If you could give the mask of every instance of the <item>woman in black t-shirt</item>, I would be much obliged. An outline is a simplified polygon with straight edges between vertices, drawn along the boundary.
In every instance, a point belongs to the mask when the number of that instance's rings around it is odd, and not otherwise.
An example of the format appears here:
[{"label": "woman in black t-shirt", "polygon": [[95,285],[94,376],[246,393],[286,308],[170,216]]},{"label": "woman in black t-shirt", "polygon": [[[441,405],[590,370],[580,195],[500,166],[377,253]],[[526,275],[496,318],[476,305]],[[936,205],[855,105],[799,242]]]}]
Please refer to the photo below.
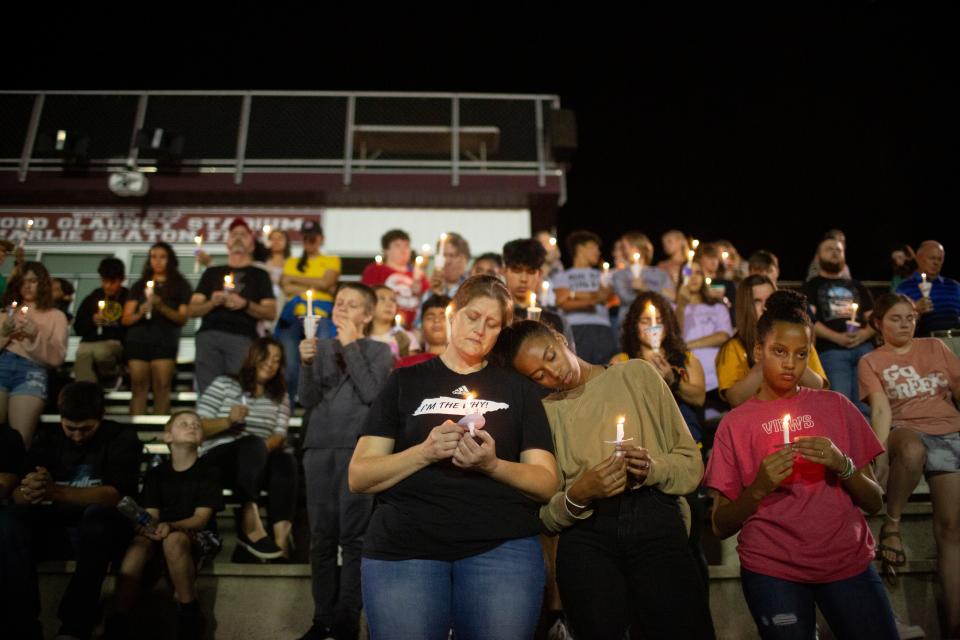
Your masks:
[{"label": "woman in black t-shirt", "polygon": [[356,492],[377,494],[377,504],[365,538],[362,563],[363,600],[372,638],[446,638],[451,627],[458,639],[485,638],[512,640],[532,637],[538,619],[545,577],[544,563],[538,539],[538,504],[549,499],[559,487],[551,437],[537,387],[512,371],[487,365],[487,357],[500,332],[512,319],[512,299],[500,281],[491,276],[474,276],[460,286],[450,316],[451,342],[444,354],[428,362],[395,371],[369,413],[349,468],[349,487]]},{"label": "woman in black t-shirt", "polygon": [[[176,359],[182,328],[188,320],[187,309],[192,290],[178,270],[178,260],[171,246],[164,242],[157,242],[150,248],[148,261],[144,266],[141,278],[133,284],[123,312],[122,324],[127,327],[125,349],[131,380],[130,415],[146,414],[147,394],[152,389],[154,396],[154,413],[167,415],[170,411],[170,389],[176,365]],[[152,294],[148,297],[148,282],[153,283]]]}]

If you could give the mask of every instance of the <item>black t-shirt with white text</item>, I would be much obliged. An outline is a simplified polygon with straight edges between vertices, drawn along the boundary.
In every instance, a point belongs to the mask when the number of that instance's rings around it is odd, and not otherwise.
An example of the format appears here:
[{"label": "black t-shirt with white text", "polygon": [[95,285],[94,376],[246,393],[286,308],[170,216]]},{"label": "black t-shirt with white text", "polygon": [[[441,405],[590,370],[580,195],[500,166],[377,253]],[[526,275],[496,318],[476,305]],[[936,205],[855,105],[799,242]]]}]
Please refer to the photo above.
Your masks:
[{"label": "black t-shirt with white text", "polygon": [[77,488],[88,488],[112,485],[120,494],[133,496],[137,494],[141,451],[142,446],[135,429],[107,420],[102,420],[96,431],[88,441],[78,445],[67,437],[59,424],[44,425],[38,432],[28,453],[26,468],[32,470],[38,466],[46,468],[56,483]]},{"label": "black t-shirt with white text", "polygon": [[[203,273],[195,292],[202,294],[210,301],[214,292],[223,290],[225,276],[232,275],[236,294],[258,304],[265,299],[274,299],[273,285],[268,273],[260,267],[250,266],[239,268],[232,268],[228,266],[208,267]],[[257,320],[248,313],[246,308],[238,310],[230,310],[223,306],[217,306],[204,316],[199,332],[214,330],[256,338],[257,334]]]},{"label": "black t-shirt with white text", "polygon": [[[806,282],[803,289],[809,304],[814,306],[816,320],[836,332],[845,333],[847,329],[847,321],[852,319],[853,311],[852,304],[857,303],[856,321],[863,327],[869,326],[864,319],[864,314],[873,309],[873,299],[868,289],[858,281],[844,278],[834,279],[817,276]],[[815,345],[818,352],[844,348],[831,341],[818,338]]]},{"label": "black t-shirt with white text", "polygon": [[[427,559],[450,561],[483,553],[508,540],[535,535],[540,531],[538,504],[515,489],[478,472],[458,468],[448,459],[429,465],[380,493],[364,541],[363,556],[384,560]],[[479,371],[463,375],[450,370],[439,357],[415,366],[395,370],[370,410],[361,434],[394,439],[394,454],[420,444],[432,430],[448,419],[456,422],[466,415],[480,413],[485,419],[485,430],[494,438],[497,458],[518,463],[522,452],[533,448],[553,452],[552,437],[536,385],[515,372],[490,365]],[[476,399],[466,402],[463,398],[472,391]]]},{"label": "black t-shirt with white text", "polygon": [[[171,523],[193,517],[196,508],[210,507],[215,513],[223,508],[222,487],[218,472],[203,458],[199,458],[191,467],[183,471],[175,471],[170,460],[150,469],[145,476],[142,503],[143,508],[154,508],[159,510],[159,521]],[[212,516],[206,528],[211,530],[216,521]]]}]

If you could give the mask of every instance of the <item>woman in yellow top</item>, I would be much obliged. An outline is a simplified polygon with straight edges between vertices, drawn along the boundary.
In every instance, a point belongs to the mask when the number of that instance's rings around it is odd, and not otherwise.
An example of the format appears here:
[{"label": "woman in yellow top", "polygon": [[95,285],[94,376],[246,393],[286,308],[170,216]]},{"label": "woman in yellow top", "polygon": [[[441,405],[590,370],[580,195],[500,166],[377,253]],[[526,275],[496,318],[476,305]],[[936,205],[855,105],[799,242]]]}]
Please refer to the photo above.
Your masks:
[{"label": "woman in yellow top", "polygon": [[[301,256],[288,258],[285,262],[280,282],[286,301],[281,311],[274,334],[284,349],[286,368],[285,374],[288,385],[291,410],[295,409],[300,367],[299,344],[306,337],[325,339],[333,338],[335,331],[330,317],[341,271],[341,259],[337,256],[322,255],[321,250],[324,239],[322,228],[317,221],[308,219],[303,222],[301,229],[303,252]],[[308,290],[312,292],[312,302],[313,312],[319,319],[315,336],[305,336],[303,319],[307,314]]]},{"label": "woman in yellow top", "polygon": [[560,534],[556,562],[557,580],[566,617],[574,635],[580,638],[622,638],[631,625],[645,638],[714,638],[705,582],[688,547],[689,510],[682,497],[699,487],[703,471],[702,458],[667,384],[653,365],[637,359],[607,367],[589,364],[571,352],[562,336],[540,322],[523,321],[502,330],[496,348],[497,358],[542,386],[556,391],[542,401],[550,424],[563,486],[540,511],[540,519],[548,530]]},{"label": "woman in yellow top", "polygon": [[[763,313],[767,299],[776,290],[776,286],[767,276],[751,275],[741,281],[736,298],[735,309],[736,333],[723,344],[717,356],[716,367],[720,397],[729,403],[731,407],[736,407],[755,395],[762,381],[762,371],[759,364],[753,361],[753,346],[756,341],[757,321]],[[815,349],[811,344],[808,361],[808,365],[799,382],[803,386],[814,389],[829,389],[829,382]]]}]

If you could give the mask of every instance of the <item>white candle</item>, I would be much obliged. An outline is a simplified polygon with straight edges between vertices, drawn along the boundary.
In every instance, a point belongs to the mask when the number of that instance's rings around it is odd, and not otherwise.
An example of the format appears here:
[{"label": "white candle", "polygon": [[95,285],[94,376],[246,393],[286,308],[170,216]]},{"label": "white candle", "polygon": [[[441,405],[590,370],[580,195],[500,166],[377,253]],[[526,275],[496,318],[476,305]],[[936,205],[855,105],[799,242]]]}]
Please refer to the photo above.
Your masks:
[{"label": "white candle", "polygon": [[25,246],[26,237],[30,232],[35,222],[33,219],[28,219],[26,223],[26,229],[24,234],[21,238],[19,242],[19,247],[22,248]]},{"label": "white candle", "polygon": [[541,285],[541,291],[542,293],[541,298],[546,302],[550,287],[550,283],[547,281],[543,281]]},{"label": "white candle", "polygon": [[[473,400],[477,397],[477,393],[470,391],[465,397],[464,402],[465,406],[465,410],[469,410],[467,403]],[[474,421],[470,420],[472,421],[468,421],[468,429],[471,436],[475,436],[475,430],[476,426]]]},{"label": "white candle", "polygon": [[[106,303],[103,299],[98,302],[98,307],[100,314],[105,310]],[[102,336],[103,329],[103,325],[97,325],[97,334]]]},{"label": "white candle", "polygon": [[925,285],[927,282],[927,274],[925,273],[921,273],[922,281]]},{"label": "white candle", "polygon": [[375,263],[378,265],[382,265],[383,261],[383,256],[379,254],[375,256]]},{"label": "white candle", "polygon": [[18,306],[18,302],[17,301],[13,301],[8,311],[8,317],[13,317],[13,316],[16,311]]},{"label": "white candle", "polygon": [[919,287],[921,293],[924,298],[929,298],[932,287],[932,283],[928,282],[927,275],[926,273],[921,273],[922,282],[918,284],[918,289]]},{"label": "white candle", "polygon": [[632,274],[634,278],[640,278],[642,270],[641,258],[641,254],[638,252],[634,252],[632,256],[631,268]]},{"label": "white candle", "polygon": [[402,327],[402,323],[403,319],[402,314],[396,314],[395,317],[395,327],[396,329],[400,329]]},{"label": "white candle", "polygon": [[858,303],[854,302],[851,305],[852,314],[851,315],[851,319],[855,321],[856,319],[857,314],[859,306]]},{"label": "white candle", "polygon": [[697,239],[692,239],[691,244],[693,249],[695,250],[699,247],[700,241]]},{"label": "white candle", "polygon": [[198,273],[200,264],[199,261],[199,253],[202,249],[203,241],[202,235],[195,235],[194,241],[196,246],[195,250],[194,273]]},{"label": "white candle", "polygon": [[542,309],[537,306],[537,297],[535,293],[531,292],[530,295],[529,304],[527,308],[527,320],[539,321],[541,316]]},{"label": "white candle", "polygon": [[452,340],[452,325],[451,318],[453,311],[453,303],[447,305],[444,312],[445,314],[446,334],[448,345]]},{"label": "white candle", "polygon": [[603,275],[605,276],[609,274],[610,267],[610,263],[606,261],[602,263]]},{"label": "white candle", "polygon": [[418,281],[422,278],[423,264],[424,260],[423,256],[417,255],[414,261],[414,270],[413,274],[414,280]]},{"label": "white candle", "polygon": [[306,293],[307,297],[307,317],[313,317],[314,313],[313,312],[313,289],[308,289]]},{"label": "white candle", "polygon": [[444,248],[448,235],[447,233],[442,233],[440,236],[438,252],[436,256],[434,264],[436,269],[442,269],[445,265],[445,261]]},{"label": "white candle", "polygon": [[229,274],[224,276],[223,283],[223,289],[224,293],[233,293],[235,289],[234,280],[233,274]]},{"label": "white candle", "polygon": [[656,319],[656,308],[652,303],[648,303],[645,309],[645,313],[649,316],[650,325],[653,326],[657,324]]},{"label": "white candle", "polygon": [[553,247],[555,247],[557,243],[557,239],[554,237],[550,237],[549,240],[549,244]]},{"label": "white candle", "polygon": [[783,441],[784,445],[790,445],[790,426],[791,416],[789,413],[784,415],[782,422]]},{"label": "white candle", "polygon": [[621,416],[618,420],[616,427],[616,440],[618,443],[622,443],[624,439],[624,429],[625,417]]},{"label": "white candle", "polygon": [[[151,280],[146,282],[145,295],[146,300],[149,304],[151,298],[154,293],[154,282],[155,281]],[[149,307],[145,315],[146,319],[150,320],[152,316],[152,311]]]},{"label": "white candle", "polygon": [[[619,449],[623,443],[633,440],[633,438],[625,438],[624,428],[625,416],[622,415],[617,417],[616,430],[616,439],[611,441],[603,441],[606,443],[615,445]],[[616,457],[622,457],[625,453],[621,450],[617,450],[615,454]]]},{"label": "white candle", "polygon": [[706,277],[705,280],[706,284],[708,287],[711,286],[712,282],[712,280],[710,277]]}]

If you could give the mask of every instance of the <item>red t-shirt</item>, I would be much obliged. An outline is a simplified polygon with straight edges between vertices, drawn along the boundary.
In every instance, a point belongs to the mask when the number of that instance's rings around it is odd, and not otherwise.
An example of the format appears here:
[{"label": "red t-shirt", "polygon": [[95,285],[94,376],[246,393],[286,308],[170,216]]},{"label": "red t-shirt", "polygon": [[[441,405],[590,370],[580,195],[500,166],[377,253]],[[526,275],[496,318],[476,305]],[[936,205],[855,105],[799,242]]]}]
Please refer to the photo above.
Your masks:
[{"label": "red t-shirt", "polygon": [[894,350],[884,347],[875,350],[860,359],[858,366],[860,394],[863,399],[875,392],[883,393],[887,396],[892,412],[892,426],[906,427],[931,435],[946,435],[960,431],[960,413],[952,400],[960,391],[960,359],[938,338],[914,338],[909,353],[899,354]]},{"label": "red t-shirt", "polygon": [[[792,475],[761,502],[756,512],[745,521],[738,537],[738,551],[743,567],[753,572],[795,582],[826,583],[851,577],[864,571],[874,558],[874,541],[863,514],[842,486],[842,482],[824,466],[796,456]],[[841,393],[803,388],[793,398],[770,401],[752,399],[726,414],[719,426],[705,476],[705,484],[733,501],[755,480],[761,461],[783,443],[782,422],[784,414],[791,414],[791,441],[798,436],[826,436],[861,469],[884,450],[859,410]]]},{"label": "red t-shirt", "polygon": [[361,277],[361,282],[371,287],[384,284],[396,292],[397,296],[398,313],[402,315],[404,324],[407,329],[412,328],[415,319],[420,305],[422,294],[430,290],[430,284],[425,275],[421,277],[420,293],[414,293],[413,288],[414,280],[412,270],[401,271],[384,264],[371,263],[365,267]]},{"label": "red t-shirt", "polygon": [[396,363],[395,368],[400,368],[413,366],[432,359],[438,357],[437,354],[424,352],[422,353],[411,355],[401,358]]}]

